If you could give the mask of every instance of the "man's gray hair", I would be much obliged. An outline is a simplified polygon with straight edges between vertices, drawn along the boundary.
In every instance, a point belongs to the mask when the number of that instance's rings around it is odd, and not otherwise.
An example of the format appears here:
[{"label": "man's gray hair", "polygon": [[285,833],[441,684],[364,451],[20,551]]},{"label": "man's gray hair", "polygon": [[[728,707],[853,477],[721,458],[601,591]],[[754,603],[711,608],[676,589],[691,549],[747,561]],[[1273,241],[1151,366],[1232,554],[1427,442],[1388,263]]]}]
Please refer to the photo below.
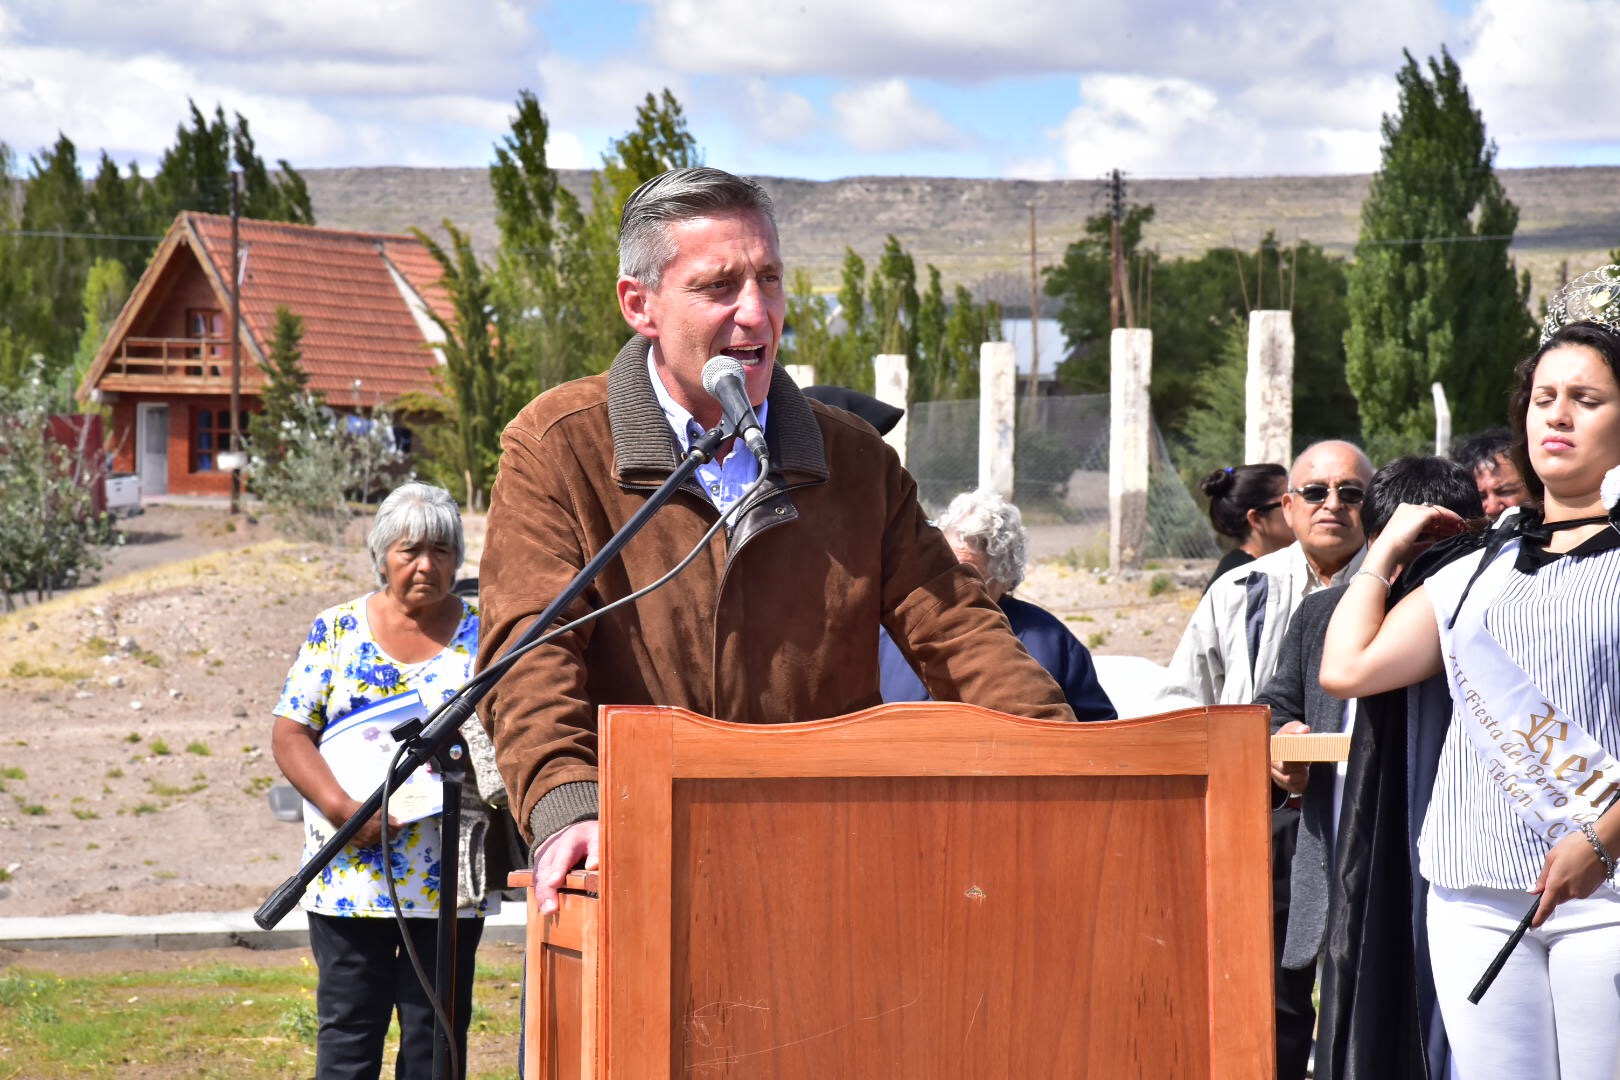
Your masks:
[{"label": "man's gray hair", "polygon": [[987,557],[988,569],[987,578],[1002,585],[1010,592],[1024,580],[1027,557],[1027,541],[1019,509],[994,492],[983,488],[957,495],[936,522],[938,527],[983,550]]},{"label": "man's gray hair", "polygon": [[450,547],[454,555],[454,567],[459,569],[463,561],[465,548],[461,517],[455,498],[444,488],[412,481],[397,488],[386,497],[379,507],[367,539],[368,549],[380,584],[386,585],[385,557],[389,549],[401,541],[412,543],[423,542]]},{"label": "man's gray hair", "polygon": [[692,167],[668,171],[643,183],[631,194],[622,211],[619,236],[619,276],[636,280],[654,292],[660,287],[662,273],[678,252],[669,228],[671,223],[729,212],[752,211],[761,214],[776,229],[772,200],[760,185],[751,180],[711,167]]}]

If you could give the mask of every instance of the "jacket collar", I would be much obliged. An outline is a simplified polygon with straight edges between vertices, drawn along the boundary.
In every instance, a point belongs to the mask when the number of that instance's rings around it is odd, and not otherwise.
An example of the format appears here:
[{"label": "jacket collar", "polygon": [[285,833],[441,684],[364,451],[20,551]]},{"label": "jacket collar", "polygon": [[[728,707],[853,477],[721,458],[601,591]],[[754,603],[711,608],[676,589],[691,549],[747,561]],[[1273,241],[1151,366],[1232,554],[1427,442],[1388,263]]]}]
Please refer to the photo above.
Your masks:
[{"label": "jacket collar", "polygon": [[[658,483],[679,465],[680,450],[651,384],[648,363],[650,340],[637,334],[620,351],[608,373],[608,415],[614,450],[614,476],[622,484]],[[830,477],[820,428],[806,398],[780,364],[775,364],[768,396],[769,414],[766,436],[772,458],[772,475],[789,484],[824,482]]]}]

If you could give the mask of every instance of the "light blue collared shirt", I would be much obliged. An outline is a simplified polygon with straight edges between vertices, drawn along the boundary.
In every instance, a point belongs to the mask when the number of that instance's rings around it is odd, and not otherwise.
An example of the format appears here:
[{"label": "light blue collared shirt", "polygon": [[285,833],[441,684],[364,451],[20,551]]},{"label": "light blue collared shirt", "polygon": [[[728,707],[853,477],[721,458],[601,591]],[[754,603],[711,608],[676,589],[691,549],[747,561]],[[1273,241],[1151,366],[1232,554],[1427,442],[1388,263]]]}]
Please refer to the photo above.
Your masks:
[{"label": "light blue collared shirt", "polygon": [[[730,453],[722,460],[712,459],[697,469],[696,475],[705,493],[722,513],[728,510],[759,477],[759,461],[736,439]],[[686,409],[672,398],[660,377],[650,348],[648,355],[648,372],[656,396],[683,454],[688,452],[693,441],[702,435],[704,430]],[[768,402],[762,402],[755,411],[763,432],[767,423]]]}]

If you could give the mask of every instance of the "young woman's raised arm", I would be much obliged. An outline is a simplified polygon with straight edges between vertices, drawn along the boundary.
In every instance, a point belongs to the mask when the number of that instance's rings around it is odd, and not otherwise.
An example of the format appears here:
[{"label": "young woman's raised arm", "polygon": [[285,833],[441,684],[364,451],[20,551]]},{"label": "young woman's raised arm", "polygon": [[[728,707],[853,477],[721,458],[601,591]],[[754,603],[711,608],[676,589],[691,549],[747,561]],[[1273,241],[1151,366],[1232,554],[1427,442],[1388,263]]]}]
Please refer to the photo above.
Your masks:
[{"label": "young woman's raised arm", "polygon": [[1376,539],[1333,614],[1325,638],[1320,680],[1323,689],[1338,698],[1362,697],[1412,685],[1443,670],[1438,625],[1431,603],[1421,585],[1386,614],[1387,585],[1407,561],[1419,539],[1427,535],[1452,535],[1462,527],[1461,519],[1446,508],[1403,503]]}]

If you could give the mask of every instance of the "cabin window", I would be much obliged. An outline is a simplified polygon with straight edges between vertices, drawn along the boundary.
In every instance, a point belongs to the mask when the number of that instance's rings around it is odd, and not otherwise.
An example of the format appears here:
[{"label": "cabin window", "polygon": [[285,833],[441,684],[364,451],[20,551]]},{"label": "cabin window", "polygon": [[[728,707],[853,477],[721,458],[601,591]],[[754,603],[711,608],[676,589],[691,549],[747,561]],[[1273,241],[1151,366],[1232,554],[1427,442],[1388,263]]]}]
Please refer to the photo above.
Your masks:
[{"label": "cabin window", "polygon": [[[218,471],[216,454],[232,449],[230,426],[230,414],[228,409],[196,408],[193,413],[192,435],[193,461],[193,472]],[[244,411],[239,414],[238,431],[245,436],[250,414]]]},{"label": "cabin window", "polygon": [[[224,315],[221,311],[212,309],[187,309],[186,336],[200,342],[190,350],[190,358],[199,361],[224,359],[227,355],[227,347],[221,342],[225,335]],[[217,363],[210,363],[205,366],[199,363],[187,366],[186,373],[194,377],[206,374],[217,377],[222,376],[222,367]]]}]

